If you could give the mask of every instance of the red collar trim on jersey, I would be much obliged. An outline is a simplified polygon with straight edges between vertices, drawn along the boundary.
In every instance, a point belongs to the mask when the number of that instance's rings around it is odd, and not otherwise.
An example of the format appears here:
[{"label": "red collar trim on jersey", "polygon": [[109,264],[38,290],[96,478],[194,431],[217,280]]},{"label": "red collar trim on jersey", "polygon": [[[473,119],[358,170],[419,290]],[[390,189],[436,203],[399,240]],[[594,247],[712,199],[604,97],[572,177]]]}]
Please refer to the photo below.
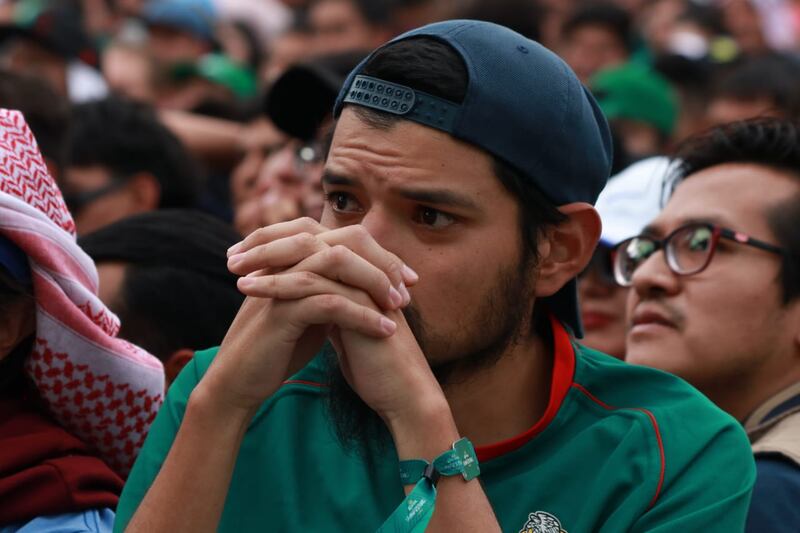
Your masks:
[{"label": "red collar trim on jersey", "polygon": [[500,442],[476,448],[476,455],[481,463],[511,452],[521,447],[546,428],[555,417],[571,387],[575,368],[575,355],[570,336],[559,321],[551,314],[550,319],[552,327],[554,346],[554,361],[549,402],[543,416],[530,428],[521,434]]}]

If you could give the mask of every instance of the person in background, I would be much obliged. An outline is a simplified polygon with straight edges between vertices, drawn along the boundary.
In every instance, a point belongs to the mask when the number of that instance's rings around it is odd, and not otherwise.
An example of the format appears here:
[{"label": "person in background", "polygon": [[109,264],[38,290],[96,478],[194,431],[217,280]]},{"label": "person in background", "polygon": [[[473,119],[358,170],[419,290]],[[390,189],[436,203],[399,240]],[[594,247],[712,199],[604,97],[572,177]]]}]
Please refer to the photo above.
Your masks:
[{"label": "person in background", "polygon": [[541,27],[544,16],[543,8],[541,2],[525,0],[496,0],[491,2],[479,1],[472,1],[466,2],[454,12],[452,18],[463,19],[481,20],[498,24],[508,27],[521,34],[535,41],[541,41]]},{"label": "person in background", "polygon": [[70,107],[68,101],[60,95],[46,82],[40,78],[16,73],[0,69],[0,108],[13,109],[21,111],[28,125],[34,134],[50,175],[58,181],[63,173],[68,155],[68,130],[70,122]]},{"label": "person in background", "polygon": [[[777,8],[774,4],[770,6],[768,2],[762,2],[758,0],[729,0],[720,3],[725,24],[740,49],[748,55],[757,55],[767,52],[769,48],[764,31],[765,27],[762,15],[768,10]],[[757,6],[760,2],[764,6]]]},{"label": "person in background", "polygon": [[562,28],[561,41],[557,50],[583,83],[588,83],[592,76],[602,69],[621,65],[629,60],[633,46],[633,40],[630,16],[626,11],[612,3],[591,3],[577,8],[565,22]]},{"label": "person in background", "polygon": [[800,530],[800,410],[800,190],[800,129],[794,121],[771,119],[730,123],[690,140],[677,152],[676,187],[664,209],[638,236],[619,244],[614,262],[618,282],[630,287],[626,362],[655,367],[680,376],[741,422],[750,437],[756,462],[757,476],[747,526],[749,532],[779,531],[794,532]]},{"label": "person in background", "polygon": [[706,59],[693,59],[677,54],[664,54],[657,56],[654,60],[653,68],[668,81],[676,94],[678,116],[672,133],[673,145],[677,145],[689,137],[699,133],[707,128],[706,116],[711,96],[711,83],[714,78],[715,66],[712,62]]},{"label": "person in background", "polygon": [[112,41],[103,53],[101,61],[103,74],[112,93],[125,98],[149,104],[155,104],[157,93],[157,71],[156,62],[146,47],[141,44],[118,41]]},{"label": "person in background", "polygon": [[711,101],[707,109],[706,120],[708,127],[761,116],[770,116],[800,119],[800,59],[785,54],[773,53],[757,56],[744,58],[728,71],[722,74],[712,90]]},{"label": "person in background", "polygon": [[622,172],[612,177],[597,199],[596,208],[602,220],[601,238],[589,264],[578,278],[578,291],[584,334],[583,345],[621,359],[625,358],[625,345],[628,326],[626,311],[628,288],[620,286],[615,279],[612,260],[615,246],[624,240],[639,233],[660,212],[664,181],[667,175],[669,160],[665,157],[654,157],[633,164]]},{"label": "person in background", "polygon": [[0,67],[37,77],[49,83],[54,90],[74,103],[78,103],[102,97],[107,94],[107,86],[99,71],[99,57],[94,44],[83,28],[82,14],[78,5],[70,1],[44,3],[33,0],[22,0],[15,5],[13,22],[0,27]]},{"label": "person in background", "polygon": [[454,14],[456,4],[459,4],[454,0],[393,0],[392,4],[392,23],[395,34],[400,34],[420,26],[438,21],[445,20],[449,18],[457,18]]},{"label": "person in background", "polygon": [[152,57],[158,61],[162,69],[169,69],[180,63],[193,63],[204,55],[213,51],[216,45],[214,36],[217,13],[211,0],[149,0],[144,6],[141,12],[141,17],[148,30],[147,45]]},{"label": "person in background", "polygon": [[55,183],[47,171],[32,134],[20,112],[0,109],[0,306],[0,532],[110,531],[114,520],[114,511],[124,481],[163,399],[163,371],[158,359],[116,336],[120,322],[97,297],[97,273],[91,260],[75,242],[75,226]]},{"label": "person in background", "polygon": [[273,84],[265,99],[265,112],[270,121],[286,136],[281,142],[272,145],[269,154],[263,154],[261,165],[256,165],[254,158],[245,167],[245,160],[234,172],[231,180],[232,196],[235,200],[234,225],[242,235],[247,235],[258,228],[279,222],[305,216],[320,220],[324,199],[321,183],[323,160],[327,145],[327,136],[332,120],[332,111],[336,96],[347,74],[366,55],[367,51],[351,51],[316,57],[309,61],[293,65]]},{"label": "person in background", "polygon": [[89,233],[105,225],[130,215],[161,208],[179,207],[194,207],[201,189],[201,181],[195,164],[178,139],[162,124],[149,106],[115,97],[79,105],[73,111],[70,139],[69,165],[63,176],[62,185],[67,203],[74,215],[79,234]]},{"label": "person in background", "polygon": [[637,64],[630,63],[622,66],[601,70],[590,79],[589,86],[598,102],[612,129],[619,139],[623,151],[628,159],[627,163],[666,153],[669,146],[678,115],[678,107],[676,97],[668,82],[654,70]]},{"label": "person in background", "polygon": [[392,0],[313,0],[309,9],[308,20],[313,42],[314,52],[324,54],[365,49],[369,50],[387,41],[396,34],[392,24]]},{"label": "person in background", "polygon": [[80,238],[79,245],[96,263],[99,279],[99,297],[123,322],[118,336],[134,343],[158,357],[163,363],[168,386],[196,351],[220,344],[244,298],[236,286],[236,276],[227,271],[225,251],[242,238],[232,228],[215,218],[197,211],[165,209],[136,215],[116,222]]}]

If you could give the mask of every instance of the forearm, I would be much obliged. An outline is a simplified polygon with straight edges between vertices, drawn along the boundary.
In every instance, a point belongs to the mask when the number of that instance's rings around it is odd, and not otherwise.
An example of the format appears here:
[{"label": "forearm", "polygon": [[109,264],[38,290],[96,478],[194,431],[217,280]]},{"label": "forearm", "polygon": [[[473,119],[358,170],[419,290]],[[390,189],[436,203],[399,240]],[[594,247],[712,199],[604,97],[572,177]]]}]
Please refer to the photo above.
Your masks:
[{"label": "forearm", "polygon": [[162,110],[159,115],[162,121],[182,142],[192,153],[204,160],[212,162],[222,162],[233,163],[244,154],[243,137],[243,129],[241,125],[231,121],[202,116],[175,110]]},{"label": "forearm", "polygon": [[[490,504],[478,480],[474,479],[468,482],[460,476],[441,477],[437,485],[437,495],[434,514],[426,532],[472,531],[487,532],[500,531],[500,527],[495,517]],[[460,438],[458,431],[445,400],[443,406],[428,405],[419,416],[405,420],[395,420],[389,423],[390,428],[400,460],[421,459],[431,462]],[[413,489],[413,485],[404,487],[407,494]]]},{"label": "forearm", "polygon": [[201,382],[190,397],[183,420],[174,442],[157,477],[145,496],[127,528],[126,532],[213,532],[217,529],[241,443],[253,412],[223,408],[215,402],[212,394]]}]

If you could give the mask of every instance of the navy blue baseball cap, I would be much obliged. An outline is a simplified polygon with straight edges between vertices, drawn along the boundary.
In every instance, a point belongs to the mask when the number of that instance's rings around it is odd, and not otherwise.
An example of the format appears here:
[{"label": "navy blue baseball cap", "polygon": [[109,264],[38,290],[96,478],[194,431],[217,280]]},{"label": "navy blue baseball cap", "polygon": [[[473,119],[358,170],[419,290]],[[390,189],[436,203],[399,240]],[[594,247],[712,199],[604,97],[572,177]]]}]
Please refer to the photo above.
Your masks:
[{"label": "navy blue baseball cap", "polygon": [[[466,96],[462,103],[451,102],[409,87],[361,74],[363,69],[376,50],[356,67],[347,78],[335,104],[334,116],[338,117],[346,104],[368,107],[447,132],[457,139],[473,144],[515,168],[557,206],[581,201],[594,204],[610,173],[612,160],[612,142],[607,122],[594,99],[563,60],[541,45],[505,27],[482,21],[452,20],[422,27],[401,35],[385,45],[416,37],[429,37],[450,45],[463,58],[469,78]],[[579,338],[583,333],[578,306],[576,282],[574,278],[552,296],[544,299],[553,314]]]}]

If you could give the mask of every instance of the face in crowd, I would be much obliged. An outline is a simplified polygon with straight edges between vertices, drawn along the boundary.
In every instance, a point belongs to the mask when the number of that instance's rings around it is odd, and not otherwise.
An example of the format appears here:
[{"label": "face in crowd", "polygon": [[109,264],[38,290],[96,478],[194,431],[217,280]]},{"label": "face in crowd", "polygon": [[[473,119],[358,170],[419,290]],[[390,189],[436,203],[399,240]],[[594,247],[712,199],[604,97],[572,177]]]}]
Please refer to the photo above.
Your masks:
[{"label": "face in crowd", "polygon": [[491,158],[484,152],[441,132],[407,121],[400,121],[387,130],[378,132],[364,124],[353,109],[346,107],[338,123],[322,181],[326,200],[321,221],[324,226],[334,228],[360,223],[381,246],[397,255],[419,273],[420,281],[411,291],[410,325],[434,370],[487,350],[516,333],[520,323],[530,319],[535,280],[533,269],[523,256],[518,225],[519,210],[517,201],[503,186],[493,172]]},{"label": "face in crowd", "polygon": [[319,220],[322,214],[323,196],[321,185],[324,151],[323,143],[316,141],[305,142],[298,139],[276,138],[272,135],[269,142],[252,148],[234,171],[231,179],[233,200],[235,208],[234,225],[241,235],[247,235],[258,228],[304,216]]},{"label": "face in crowd", "polygon": [[627,327],[625,311],[628,289],[617,284],[614,278],[612,259],[612,248],[601,242],[598,246],[589,265],[579,277],[578,287],[582,322],[584,329],[584,336],[581,343],[589,347],[621,359],[625,357],[625,342]]},{"label": "face in crowd", "polygon": [[765,386],[774,392],[797,380],[797,345],[800,340],[800,304],[797,300],[785,302],[782,278],[782,251],[769,220],[797,203],[800,183],[791,173],[758,164],[726,163],[709,167],[692,174],[680,184],[664,210],[644,231],[644,238],[621,244],[621,252],[630,259],[621,269],[632,287],[628,302],[627,362],[661,368],[685,378],[727,411],[739,417],[747,415],[746,403],[756,396],[770,397]]}]

